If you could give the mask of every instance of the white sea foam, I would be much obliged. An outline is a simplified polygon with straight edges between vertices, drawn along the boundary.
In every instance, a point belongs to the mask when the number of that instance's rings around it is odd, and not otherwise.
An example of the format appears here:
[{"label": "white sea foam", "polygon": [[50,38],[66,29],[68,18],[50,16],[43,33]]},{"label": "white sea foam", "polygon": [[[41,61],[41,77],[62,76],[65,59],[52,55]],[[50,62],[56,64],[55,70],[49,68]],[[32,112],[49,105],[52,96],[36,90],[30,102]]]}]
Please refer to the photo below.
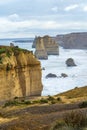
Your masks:
[{"label": "white sea foam", "polygon": [[[46,69],[42,71],[42,76],[43,88],[42,95],[54,95],[59,93],[62,92],[69,90],[76,87],[79,87],[87,85],[87,51],[85,50],[80,50],[68,49],[64,49],[60,47],[60,52],[59,56],[49,56],[48,60],[41,60],[41,65]],[[60,73],[65,73],[69,76],[65,78],[50,78],[46,79],[45,76],[50,73],[52,73],[58,75],[56,76],[60,76],[62,74]],[[73,58],[75,62],[78,65],[75,67],[67,67],[65,63],[65,62],[67,59],[68,58]]]},{"label": "white sea foam", "polygon": [[[60,49],[59,56],[50,56],[49,55],[48,60],[40,60],[41,62],[41,66],[45,68],[45,70],[42,70],[42,78],[43,88],[42,95],[54,95],[59,93],[62,92],[69,90],[76,87],[79,87],[87,85],[87,50],[68,49],[63,49],[61,46]],[[58,75],[56,76],[60,76],[62,72],[63,73],[65,73],[69,76],[65,78],[50,78],[46,79],[45,76],[50,73],[52,73]],[[27,49],[35,51],[34,50],[36,49],[32,49],[32,43],[15,43],[15,45],[19,45],[17,46]],[[78,65],[75,67],[67,67],[65,63],[65,62],[67,59],[68,58],[72,58],[76,61],[74,62]],[[6,43],[6,41],[4,42],[3,40],[3,43]],[[5,45],[8,45],[8,41],[7,44]],[[2,44],[2,41],[1,42]]]}]

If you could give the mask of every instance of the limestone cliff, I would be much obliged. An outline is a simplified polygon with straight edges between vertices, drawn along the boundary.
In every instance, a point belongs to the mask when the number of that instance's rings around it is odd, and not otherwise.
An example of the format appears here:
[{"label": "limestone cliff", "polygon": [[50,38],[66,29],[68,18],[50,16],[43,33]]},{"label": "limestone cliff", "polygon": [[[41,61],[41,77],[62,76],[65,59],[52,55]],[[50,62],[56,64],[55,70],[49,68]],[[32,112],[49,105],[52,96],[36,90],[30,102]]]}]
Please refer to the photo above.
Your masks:
[{"label": "limestone cliff", "polygon": [[73,33],[61,35],[57,35],[55,39],[55,40],[59,42],[60,45],[66,49],[87,49],[87,32],[78,32],[80,33],[76,32],[78,33]]},{"label": "limestone cliff", "polygon": [[57,43],[50,37],[47,35],[43,37],[39,37],[35,38],[34,43],[33,43],[36,48],[35,55],[38,59],[48,59],[48,55],[58,55],[59,53],[59,47]]},{"label": "limestone cliff", "polygon": [[39,59],[48,59],[48,57],[47,53],[45,49],[43,38],[39,37],[36,39],[36,47],[35,56]]},{"label": "limestone cliff", "polygon": [[11,99],[15,97],[23,97],[35,95],[41,95],[42,88],[41,77],[41,69],[40,62],[36,59],[32,53],[32,52],[22,49],[15,47],[8,47],[0,46],[0,100],[6,100]]},{"label": "limestone cliff", "polygon": [[58,44],[49,36],[47,35],[43,37],[43,39],[44,45],[48,55],[58,55],[59,53],[59,49]]}]

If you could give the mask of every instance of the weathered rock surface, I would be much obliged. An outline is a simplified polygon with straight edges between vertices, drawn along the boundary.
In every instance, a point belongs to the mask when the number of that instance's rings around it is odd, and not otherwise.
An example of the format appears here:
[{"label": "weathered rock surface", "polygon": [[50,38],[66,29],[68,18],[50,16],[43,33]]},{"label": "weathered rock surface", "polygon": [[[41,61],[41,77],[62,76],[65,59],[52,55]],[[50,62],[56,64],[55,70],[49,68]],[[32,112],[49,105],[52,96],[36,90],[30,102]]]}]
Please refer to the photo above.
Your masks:
[{"label": "weathered rock surface", "polygon": [[32,46],[32,48],[36,48],[36,44],[37,36],[35,36]]},{"label": "weathered rock surface", "polygon": [[36,47],[35,56],[39,59],[48,59],[48,57],[47,53],[45,49],[43,38],[39,37],[36,39]]},{"label": "weathered rock surface", "polygon": [[48,73],[50,74],[46,75],[46,78],[57,78],[57,75],[56,74]]},{"label": "weathered rock surface", "polygon": [[14,47],[6,47],[0,46],[0,100],[6,100],[11,99],[15,97],[23,97],[35,95],[41,95],[42,87],[41,78],[42,74],[41,73],[41,69],[40,62],[36,59],[32,53],[32,52],[18,48]]},{"label": "weathered rock surface", "polygon": [[43,39],[44,45],[48,55],[59,55],[59,49],[58,44],[54,41],[56,40],[54,40],[50,37],[47,35],[43,37]]},{"label": "weathered rock surface", "polygon": [[83,32],[79,33],[73,33],[61,35],[57,35],[55,39],[57,42],[58,40],[59,45],[65,48],[66,49],[87,49],[87,32]]},{"label": "weathered rock surface", "polygon": [[51,37],[47,36],[43,36],[45,37],[36,37],[34,41],[34,45],[32,45],[36,47],[35,56],[39,59],[48,59],[48,55],[59,55],[59,49],[58,45],[55,41],[55,39],[54,41]]},{"label": "weathered rock surface", "polygon": [[73,59],[72,58],[68,58],[66,61],[66,65],[69,67],[71,67],[76,66],[76,65]]},{"label": "weathered rock surface", "polygon": [[64,73],[63,74],[62,72],[60,77],[66,78],[67,76],[68,78],[68,75]]}]

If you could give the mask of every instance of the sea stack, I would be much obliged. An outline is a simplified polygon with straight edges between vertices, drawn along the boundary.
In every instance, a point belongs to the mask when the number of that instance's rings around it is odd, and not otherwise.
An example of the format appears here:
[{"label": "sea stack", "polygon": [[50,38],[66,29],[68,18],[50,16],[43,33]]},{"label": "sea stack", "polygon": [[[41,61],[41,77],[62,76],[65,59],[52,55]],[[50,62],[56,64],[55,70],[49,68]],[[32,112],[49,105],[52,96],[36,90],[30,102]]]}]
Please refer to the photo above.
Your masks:
[{"label": "sea stack", "polygon": [[48,55],[59,55],[59,47],[57,43],[56,44],[55,40],[54,40],[49,36],[47,35],[43,37],[37,37],[34,41],[34,46],[36,47],[35,56],[39,59],[48,59]]},{"label": "sea stack", "polygon": [[39,59],[48,59],[47,51],[46,50],[44,44],[43,38],[42,37],[38,37],[36,40],[36,47],[35,56]]}]

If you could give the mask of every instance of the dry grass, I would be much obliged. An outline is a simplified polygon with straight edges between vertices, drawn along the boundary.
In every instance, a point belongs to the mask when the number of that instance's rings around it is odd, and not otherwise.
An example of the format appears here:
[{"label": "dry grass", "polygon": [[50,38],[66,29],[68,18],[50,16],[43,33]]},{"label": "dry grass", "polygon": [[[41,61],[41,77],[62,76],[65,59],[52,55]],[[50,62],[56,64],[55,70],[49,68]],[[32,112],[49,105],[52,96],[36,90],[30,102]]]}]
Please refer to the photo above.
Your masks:
[{"label": "dry grass", "polygon": [[[76,88],[67,92],[60,94],[57,95],[52,97],[49,96],[45,97],[36,97],[29,99],[31,102],[35,101],[35,104],[31,104],[25,105],[27,104],[21,104],[17,106],[10,106],[3,108],[1,106],[0,111],[1,114],[0,119],[0,128],[2,128],[2,130],[28,130],[26,129],[35,130],[49,130],[52,123],[59,119],[63,118],[63,116],[65,112],[69,112],[73,110],[79,111],[77,110],[81,110],[80,109],[87,112],[87,108],[79,108],[79,104],[78,101],[81,101],[87,100],[87,87],[83,87],[81,88]],[[43,99],[46,100],[48,100],[48,103],[42,102],[39,101]],[[76,102],[77,100],[77,103],[74,102]]]},{"label": "dry grass", "polygon": [[83,97],[87,97],[87,86],[85,86],[83,87],[77,88],[77,87],[73,89],[63,93],[59,94],[61,96],[66,96],[68,98],[74,98]]}]

